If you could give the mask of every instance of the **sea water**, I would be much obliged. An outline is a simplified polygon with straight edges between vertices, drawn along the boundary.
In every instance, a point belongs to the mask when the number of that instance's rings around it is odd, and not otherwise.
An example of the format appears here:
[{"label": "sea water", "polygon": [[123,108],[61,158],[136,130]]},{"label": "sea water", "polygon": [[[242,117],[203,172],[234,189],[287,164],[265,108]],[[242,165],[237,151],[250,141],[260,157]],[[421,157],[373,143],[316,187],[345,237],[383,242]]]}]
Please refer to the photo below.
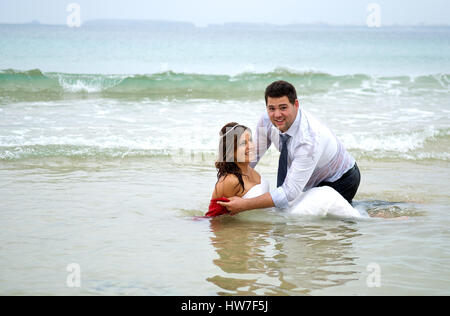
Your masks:
[{"label": "sea water", "polygon": [[[65,26],[27,25],[0,25],[0,294],[22,295],[132,294],[143,295],[394,295],[399,294],[450,295],[449,207],[450,115],[450,27],[390,27],[375,29],[362,27],[217,25],[199,28],[186,24],[92,25],[72,29]],[[303,218],[268,208],[214,219],[197,219],[207,210],[216,179],[214,166],[220,128],[232,120],[253,128],[265,110],[264,88],[273,81],[282,79],[292,82],[298,90],[300,106],[328,125],[357,160],[363,178],[354,205],[373,214],[389,214],[393,219],[365,219]],[[272,147],[255,168],[275,187],[279,153]],[[72,283],[74,262],[80,283]],[[394,220],[405,215],[408,220]]]}]

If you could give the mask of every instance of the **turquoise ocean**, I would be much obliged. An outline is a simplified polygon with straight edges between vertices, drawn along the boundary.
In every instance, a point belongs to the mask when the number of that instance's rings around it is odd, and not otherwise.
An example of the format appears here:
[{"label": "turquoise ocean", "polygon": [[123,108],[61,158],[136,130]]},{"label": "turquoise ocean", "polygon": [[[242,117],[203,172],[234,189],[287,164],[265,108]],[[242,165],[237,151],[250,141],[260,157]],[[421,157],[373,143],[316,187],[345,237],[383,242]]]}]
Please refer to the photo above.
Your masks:
[{"label": "turquoise ocean", "polygon": [[[0,25],[0,294],[7,295],[341,295],[450,295],[449,207],[450,199],[450,27],[391,27],[227,24],[196,27],[188,23],[139,22],[109,22],[84,23],[79,29],[53,25]],[[301,106],[329,126],[357,160],[363,178],[354,205],[373,214],[385,212],[393,218],[356,220],[294,216],[275,209],[256,210],[214,219],[196,219],[207,210],[216,179],[214,164],[220,128],[232,120],[253,128],[265,110],[264,88],[280,78],[295,84]],[[275,186],[279,153],[272,147],[255,168]],[[79,265],[81,283],[78,287],[69,282],[71,263]],[[408,220],[395,220],[404,215]]]}]

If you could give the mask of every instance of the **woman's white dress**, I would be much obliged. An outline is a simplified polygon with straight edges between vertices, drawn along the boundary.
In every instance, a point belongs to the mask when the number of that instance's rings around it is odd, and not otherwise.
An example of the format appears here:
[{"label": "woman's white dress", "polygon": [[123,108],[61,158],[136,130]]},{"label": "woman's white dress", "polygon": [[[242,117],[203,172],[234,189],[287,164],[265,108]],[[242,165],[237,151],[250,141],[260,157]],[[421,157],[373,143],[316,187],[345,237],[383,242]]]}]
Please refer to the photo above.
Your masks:
[{"label": "woman's white dress", "polygon": [[[316,187],[302,193],[297,199],[290,203],[290,206],[287,211],[293,214],[316,216],[324,216],[349,217],[368,217],[367,212],[361,212],[351,206],[337,191],[330,187],[325,186],[323,187]],[[252,187],[243,197],[247,199],[257,197],[270,191],[270,186],[267,180],[261,177],[261,183]]]}]

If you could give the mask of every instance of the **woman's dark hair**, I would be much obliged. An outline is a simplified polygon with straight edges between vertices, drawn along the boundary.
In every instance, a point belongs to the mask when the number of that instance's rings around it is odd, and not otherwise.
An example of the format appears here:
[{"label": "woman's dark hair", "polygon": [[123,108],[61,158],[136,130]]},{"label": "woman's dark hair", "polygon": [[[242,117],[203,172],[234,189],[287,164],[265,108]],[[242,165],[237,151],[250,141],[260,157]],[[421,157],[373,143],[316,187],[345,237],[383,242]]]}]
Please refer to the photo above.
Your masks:
[{"label": "woman's dark hair", "polygon": [[291,104],[294,104],[296,99],[297,99],[297,95],[295,87],[291,84],[285,81],[279,80],[281,81],[276,81],[272,83],[266,88],[265,92],[265,96],[266,106],[268,101],[268,97],[274,98],[278,98],[282,97],[287,96]]},{"label": "woman's dark hair", "polygon": [[243,192],[245,191],[244,183],[242,177],[242,172],[240,168],[237,164],[237,158],[235,154],[237,151],[238,146],[238,142],[240,138],[245,131],[249,131],[251,130],[247,127],[239,124],[235,122],[231,122],[222,127],[220,133],[219,150],[219,154],[218,159],[215,164],[217,171],[217,176],[218,180],[223,176],[231,174],[235,175],[238,179],[238,180]]}]

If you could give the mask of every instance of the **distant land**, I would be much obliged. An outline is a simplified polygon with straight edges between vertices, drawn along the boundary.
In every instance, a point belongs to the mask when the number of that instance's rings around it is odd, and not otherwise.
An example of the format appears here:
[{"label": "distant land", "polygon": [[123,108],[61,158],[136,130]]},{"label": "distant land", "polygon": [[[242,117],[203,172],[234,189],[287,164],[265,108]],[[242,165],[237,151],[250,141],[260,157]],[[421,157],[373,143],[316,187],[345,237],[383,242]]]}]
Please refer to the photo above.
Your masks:
[{"label": "distant land", "polygon": [[117,19],[98,19],[96,20],[89,20],[82,23],[83,25],[90,26],[94,26],[98,25],[103,26],[128,26],[132,25],[139,26],[147,26],[170,27],[184,27],[195,28],[195,24],[191,22],[177,21],[153,20],[139,20]]},{"label": "distant land", "polygon": [[[143,20],[121,19],[98,19],[92,20],[82,21],[82,26],[137,26],[171,28],[203,28],[207,27],[214,28],[256,28],[288,28],[311,27],[368,27],[364,24],[329,24],[324,22],[306,23],[284,24],[255,23],[239,22],[229,22],[217,24],[197,25],[193,22],[179,21],[155,20]],[[450,27],[450,25],[442,24],[432,24],[421,23],[417,24],[406,25],[394,24],[382,24],[380,28],[387,27]],[[50,24],[42,23],[38,20],[34,20],[27,23],[0,23],[0,25],[31,25],[54,26],[61,26],[66,24]]]}]

